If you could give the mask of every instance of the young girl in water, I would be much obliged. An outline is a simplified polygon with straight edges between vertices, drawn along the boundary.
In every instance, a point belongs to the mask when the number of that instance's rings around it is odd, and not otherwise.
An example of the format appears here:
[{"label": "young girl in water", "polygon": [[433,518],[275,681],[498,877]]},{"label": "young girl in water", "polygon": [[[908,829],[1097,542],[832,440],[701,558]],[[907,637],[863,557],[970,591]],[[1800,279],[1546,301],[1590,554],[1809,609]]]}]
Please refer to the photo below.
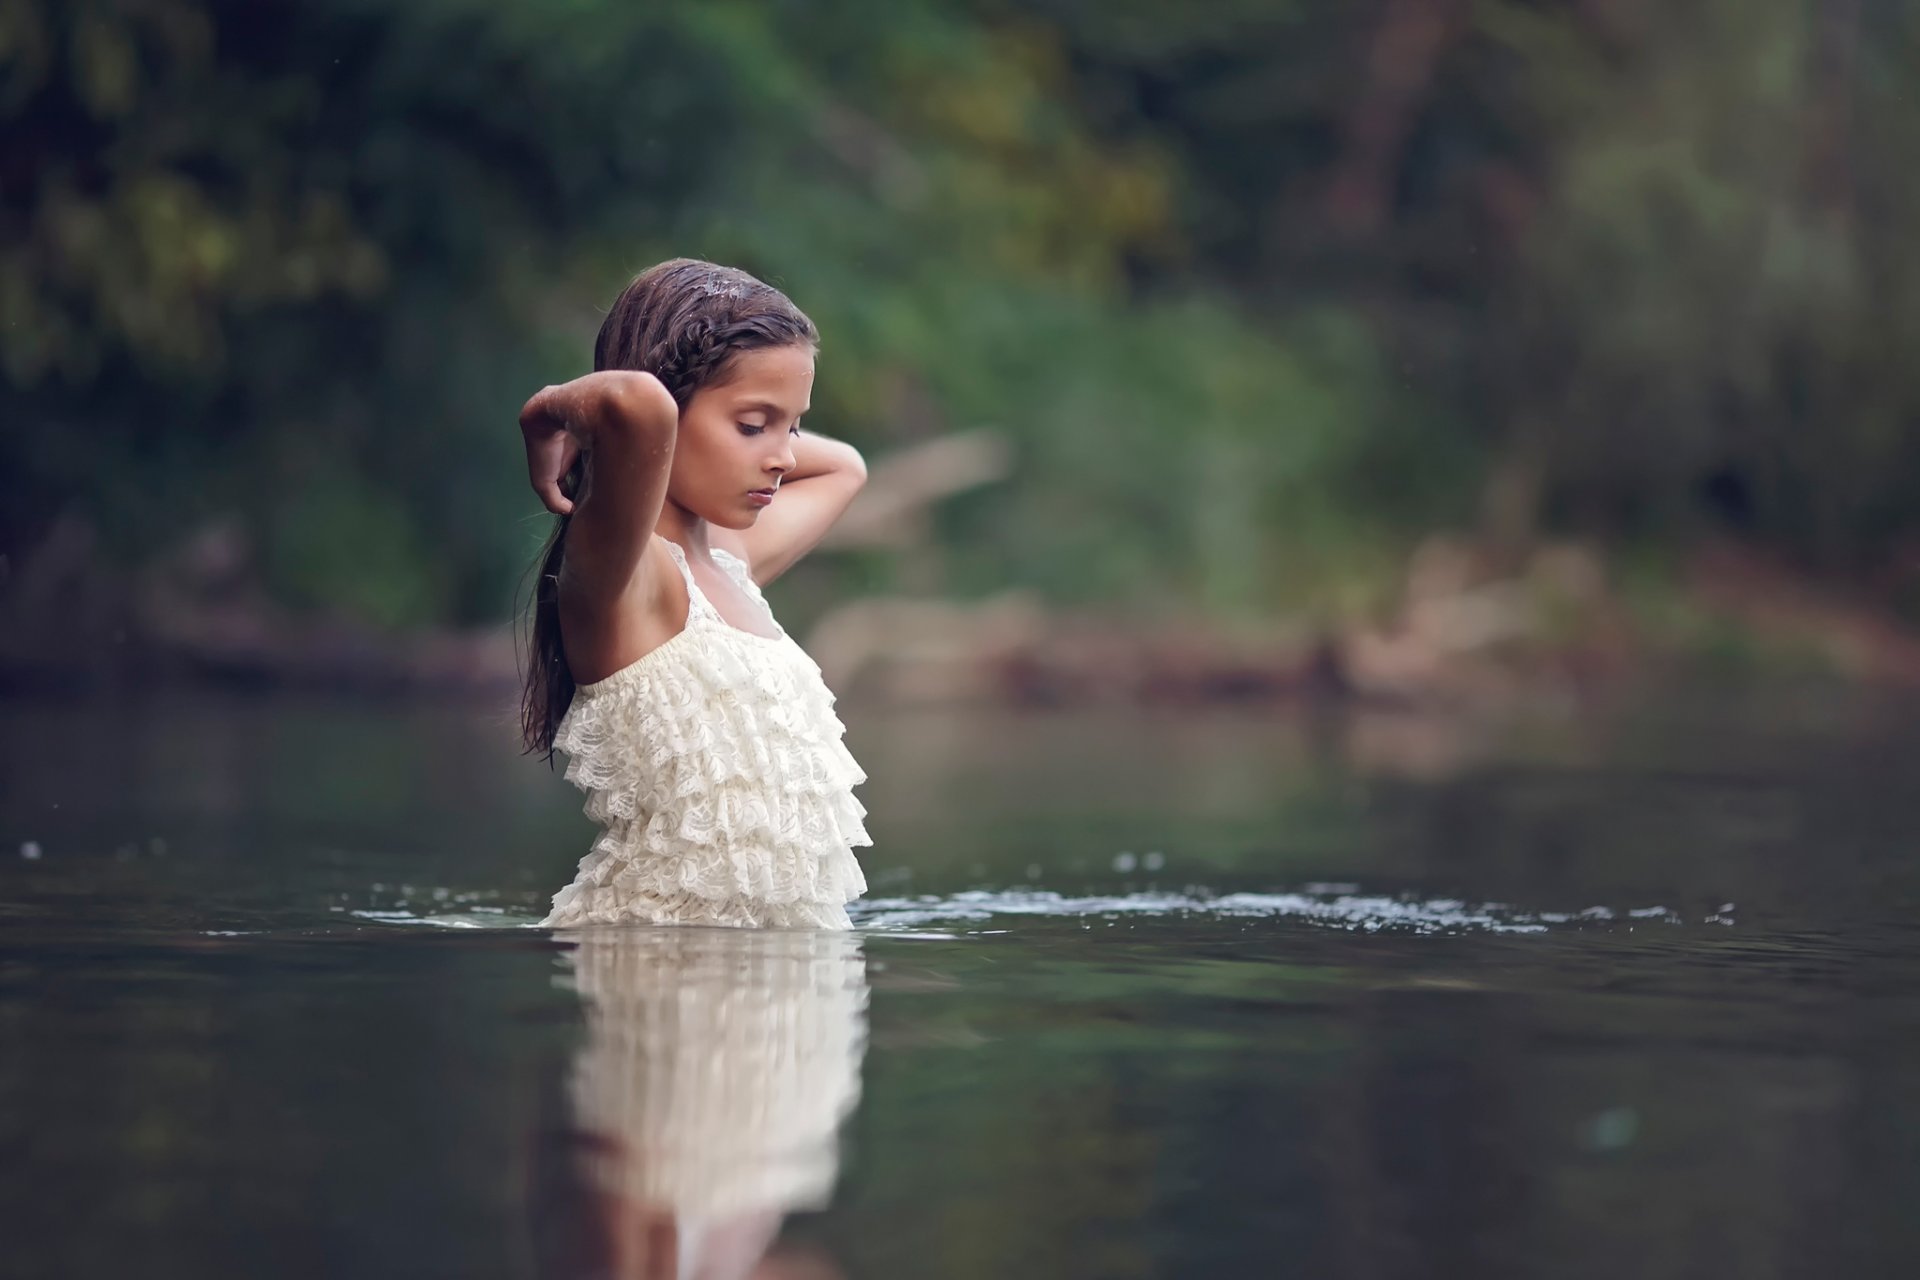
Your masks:
[{"label": "young girl in water", "polygon": [[842,742],[844,730],[818,666],[775,622],[760,591],[815,546],[865,483],[865,465],[853,447],[799,428],[810,403],[817,341],[814,324],[780,292],[742,271],[679,258],[646,270],[627,286],[600,328],[592,374],[535,394],[520,412],[532,487],[559,522],[541,557],[521,721],[527,750],[568,754],[567,778],[586,792],[585,812],[604,828],[542,923],[548,926],[625,923],[848,928],[845,905],[866,887],[852,847],[871,844],[853,788],[866,777]]}]

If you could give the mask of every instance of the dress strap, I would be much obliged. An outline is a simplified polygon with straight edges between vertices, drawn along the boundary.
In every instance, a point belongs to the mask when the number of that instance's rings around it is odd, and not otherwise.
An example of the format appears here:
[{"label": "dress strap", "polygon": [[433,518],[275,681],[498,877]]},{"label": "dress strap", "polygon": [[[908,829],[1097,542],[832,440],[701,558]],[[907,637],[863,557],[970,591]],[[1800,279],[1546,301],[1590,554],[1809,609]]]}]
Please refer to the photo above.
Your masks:
[{"label": "dress strap", "polygon": [[749,597],[764,604],[764,597],[758,585],[752,577],[750,567],[745,561],[723,548],[715,547],[713,552],[716,562],[741,589]]},{"label": "dress strap", "polygon": [[741,590],[743,594],[758,604],[760,613],[773,628],[776,636],[786,635],[785,631],[773,614],[759,586],[752,576],[750,567],[745,560],[722,548],[715,547],[711,550],[716,563]]},{"label": "dress strap", "polygon": [[689,598],[689,622],[697,617],[725,623],[718,612],[698,587],[694,579],[683,549],[672,540],[662,537],[687,587]]}]

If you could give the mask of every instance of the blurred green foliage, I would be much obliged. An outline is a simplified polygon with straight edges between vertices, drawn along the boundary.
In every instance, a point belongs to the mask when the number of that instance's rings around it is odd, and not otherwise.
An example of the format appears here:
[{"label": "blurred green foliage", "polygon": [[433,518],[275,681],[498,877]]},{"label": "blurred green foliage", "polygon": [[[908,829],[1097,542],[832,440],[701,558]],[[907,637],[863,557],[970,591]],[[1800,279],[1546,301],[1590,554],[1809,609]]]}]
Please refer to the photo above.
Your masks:
[{"label": "blurred green foliage", "polygon": [[83,515],[133,569],[218,516],[246,531],[260,581],[280,598],[396,626],[502,618],[547,520],[526,489],[513,413],[534,388],[584,371],[601,310],[635,269],[681,252],[731,262],[771,278],[817,319],[825,338],[814,422],[876,454],[950,429],[992,424],[1016,442],[1017,476],[943,512],[952,590],[1031,584],[1056,597],[1162,608],[1356,610],[1394,580],[1406,543],[1432,527],[1467,527],[1514,545],[1551,530],[1667,547],[1728,532],[1901,598],[1916,545],[1908,510],[1920,492],[1920,373],[1904,351],[1920,328],[1920,258],[1902,243],[1920,210],[1920,114],[1906,83],[1920,45],[1920,5],[1905,2],[1416,0],[1202,0],[1177,8],[1131,0],[923,0],[655,5],[612,0],[7,0],[0,8],[0,413],[0,540],[23,555],[62,513]]}]

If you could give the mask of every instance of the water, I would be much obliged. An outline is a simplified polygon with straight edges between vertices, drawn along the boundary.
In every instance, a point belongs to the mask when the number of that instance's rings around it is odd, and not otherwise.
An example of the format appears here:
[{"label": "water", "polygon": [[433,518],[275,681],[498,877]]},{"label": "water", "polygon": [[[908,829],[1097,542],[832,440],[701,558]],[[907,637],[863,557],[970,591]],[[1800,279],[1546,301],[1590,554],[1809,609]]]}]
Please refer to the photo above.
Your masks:
[{"label": "water", "polygon": [[1665,705],[1586,720],[1484,725],[1405,717],[1289,721],[1258,715],[849,713],[877,844],[854,936],[628,929],[552,935],[531,926],[590,834],[571,787],[511,751],[498,716],[280,700],[9,708],[0,778],[0,1220],[7,1276],[450,1276],[748,1274],[766,1277],[1533,1276],[1906,1276],[1920,1268],[1920,788],[1920,737],[1903,706],[1840,703]]}]

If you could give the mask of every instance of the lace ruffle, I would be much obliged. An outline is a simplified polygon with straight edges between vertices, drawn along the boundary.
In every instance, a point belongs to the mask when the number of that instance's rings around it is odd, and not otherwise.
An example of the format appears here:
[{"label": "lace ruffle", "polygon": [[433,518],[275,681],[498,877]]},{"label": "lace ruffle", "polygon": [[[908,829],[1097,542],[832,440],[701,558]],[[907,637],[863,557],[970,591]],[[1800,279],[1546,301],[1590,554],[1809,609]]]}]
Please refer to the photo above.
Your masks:
[{"label": "lace ruffle", "polygon": [[835,834],[817,841],[777,841],[758,834],[742,838],[719,827],[706,839],[671,835],[672,815],[664,813],[648,824],[621,823],[603,833],[583,860],[574,881],[556,895],[546,924],[554,927],[581,923],[682,923],[769,927],[847,928],[844,903],[858,897],[867,886],[851,847],[872,843],[857,819],[858,800],[843,796],[850,834],[829,814]]},{"label": "lace ruffle", "polygon": [[823,795],[863,783],[867,777],[843,744],[844,727],[834,710],[835,698],[810,657],[790,641],[747,635],[723,624],[699,623],[614,676],[580,689],[557,730],[555,746],[570,757],[565,777],[587,792],[586,813],[600,823],[635,818],[660,806],[692,799],[740,781],[770,793]]},{"label": "lace ruffle", "polygon": [[852,923],[843,903],[797,901],[778,905],[741,897],[714,899],[690,893],[665,895],[613,885],[594,886],[575,883],[556,894],[553,910],[542,925],[555,928],[596,925],[648,924],[653,925],[687,925],[753,929],[848,930]]},{"label": "lace ruffle", "polygon": [[844,904],[864,892],[866,882],[851,848],[873,843],[864,825],[866,810],[850,789],[867,778],[845,746],[833,695],[810,657],[788,638],[754,636],[722,622],[690,619],[686,631],[627,668],[579,690],[556,734],[555,746],[570,757],[565,776],[586,792],[585,812],[606,829],[580,864],[576,879],[555,897],[546,925],[629,922],[734,924],[747,926],[847,928]]}]

